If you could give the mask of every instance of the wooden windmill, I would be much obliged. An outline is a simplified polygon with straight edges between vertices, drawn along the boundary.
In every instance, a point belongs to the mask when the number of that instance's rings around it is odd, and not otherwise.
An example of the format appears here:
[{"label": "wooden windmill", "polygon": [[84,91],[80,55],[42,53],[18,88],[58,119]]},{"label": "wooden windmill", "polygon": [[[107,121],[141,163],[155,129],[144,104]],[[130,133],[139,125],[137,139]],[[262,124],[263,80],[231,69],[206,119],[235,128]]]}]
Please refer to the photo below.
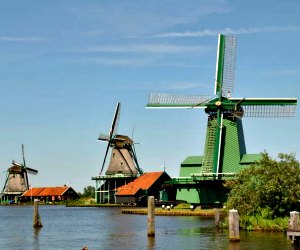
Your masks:
[{"label": "wooden windmill", "polygon": [[[121,104],[117,103],[115,112],[113,118],[111,127],[108,135],[101,134],[97,140],[107,142],[107,144],[105,153],[99,176],[94,177],[91,179],[96,181],[96,201],[101,203],[110,202],[114,203],[115,199],[114,195],[116,191],[116,188],[127,183],[135,178],[142,173],[138,163],[133,140],[129,137],[125,135],[116,134],[119,120]],[[111,154],[110,161],[104,175],[103,176],[103,171],[105,166],[106,160],[111,147]]]},{"label": "wooden windmill", "polygon": [[6,199],[13,200],[29,189],[29,185],[28,174],[32,174],[35,175],[39,172],[37,170],[27,167],[26,164],[24,152],[24,146],[22,143],[22,151],[23,163],[17,163],[16,161],[12,161],[12,165],[11,167],[7,169],[7,174],[4,186],[2,192],[2,196],[6,196]]},{"label": "wooden windmill", "polygon": [[233,98],[229,95],[233,92],[235,68],[236,40],[236,36],[219,34],[214,94],[217,96],[214,99],[207,96],[189,96],[154,93],[150,95],[149,101],[146,107],[149,108],[203,108],[208,117],[204,152],[200,170],[197,176],[202,176],[202,180],[206,178],[219,179],[226,175],[232,175],[241,170],[241,160],[246,154],[246,150],[242,122],[242,117],[289,117],[294,115],[297,102],[297,98]]},{"label": "wooden windmill", "polygon": [[134,143],[132,139],[125,135],[116,134],[120,114],[120,110],[121,104],[117,103],[115,112],[110,130],[108,135],[100,135],[98,140],[107,142],[106,152],[105,153],[104,158],[100,172],[100,175],[102,175],[109,149],[111,146],[112,151],[109,165],[105,173],[107,175],[124,175],[135,176],[141,173],[135,152]]}]

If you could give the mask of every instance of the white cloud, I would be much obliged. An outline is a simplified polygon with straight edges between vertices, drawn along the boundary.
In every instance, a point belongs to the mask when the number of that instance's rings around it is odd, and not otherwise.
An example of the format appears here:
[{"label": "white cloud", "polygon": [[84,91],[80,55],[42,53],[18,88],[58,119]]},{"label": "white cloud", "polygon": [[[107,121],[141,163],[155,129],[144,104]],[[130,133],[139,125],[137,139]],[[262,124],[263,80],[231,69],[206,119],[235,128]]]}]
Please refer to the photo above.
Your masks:
[{"label": "white cloud", "polygon": [[224,34],[234,34],[238,35],[242,34],[263,33],[275,32],[292,31],[300,30],[300,27],[294,26],[285,26],[281,27],[277,26],[273,26],[269,27],[251,28],[244,28],[234,29],[228,28],[217,30],[210,30],[181,32],[175,32],[159,34],[154,37],[198,37],[211,36],[215,36],[219,34],[219,33]]},{"label": "white cloud", "polygon": [[92,63],[106,65],[142,65],[149,64],[150,62],[146,60],[138,59],[115,59],[99,57],[87,57],[85,58],[84,58],[76,60],[72,60],[72,62],[81,63]]},{"label": "white cloud", "polygon": [[[114,37],[144,36],[164,31],[178,25],[195,24],[204,17],[207,16],[220,13],[226,13],[231,11],[231,9],[227,2],[223,0],[195,0],[186,2],[184,1],[164,0],[156,1],[126,1],[124,0],[115,2],[113,1],[106,1],[100,4],[95,4],[89,3],[80,7],[72,7],[71,10],[74,15],[81,20],[81,24],[85,23],[89,26],[91,31],[89,34],[93,35],[113,38]],[[96,31],[101,28],[101,35]]]},{"label": "white cloud", "polygon": [[156,44],[152,45],[140,45],[118,46],[96,46],[90,47],[81,51],[82,52],[95,52],[116,53],[131,52],[146,53],[165,53],[169,54],[182,53],[200,52],[207,51],[205,50],[212,48],[209,46],[183,46],[169,45],[159,44]]}]

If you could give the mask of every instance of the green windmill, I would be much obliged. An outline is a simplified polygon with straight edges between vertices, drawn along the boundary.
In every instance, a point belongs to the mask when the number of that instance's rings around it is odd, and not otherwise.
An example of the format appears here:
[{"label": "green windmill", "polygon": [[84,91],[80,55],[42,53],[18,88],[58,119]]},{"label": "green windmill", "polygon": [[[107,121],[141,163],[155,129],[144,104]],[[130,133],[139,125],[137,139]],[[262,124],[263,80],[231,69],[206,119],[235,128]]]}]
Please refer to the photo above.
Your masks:
[{"label": "green windmill", "polygon": [[[180,185],[180,189],[185,188],[190,189],[196,187],[199,197],[203,197],[203,190],[201,196],[199,187],[217,186],[216,181],[222,181],[226,177],[233,176],[248,164],[254,162],[259,155],[247,155],[244,137],[242,122],[242,117],[290,117],[294,115],[297,102],[297,98],[233,98],[229,95],[233,92],[235,70],[236,40],[236,36],[232,35],[225,35],[219,34],[216,69],[214,99],[207,96],[188,96],[168,94],[154,93],[150,94],[149,101],[146,108],[203,108],[208,117],[204,154],[200,157],[188,157],[181,165],[180,177],[189,177],[189,179],[178,178],[173,180],[174,184]],[[221,184],[218,190],[207,190],[212,198],[205,198],[206,202],[220,200],[215,193],[220,192]],[[187,170],[183,168],[197,165],[198,168]],[[211,179],[215,182],[204,183]],[[202,202],[201,198],[193,199]]]}]

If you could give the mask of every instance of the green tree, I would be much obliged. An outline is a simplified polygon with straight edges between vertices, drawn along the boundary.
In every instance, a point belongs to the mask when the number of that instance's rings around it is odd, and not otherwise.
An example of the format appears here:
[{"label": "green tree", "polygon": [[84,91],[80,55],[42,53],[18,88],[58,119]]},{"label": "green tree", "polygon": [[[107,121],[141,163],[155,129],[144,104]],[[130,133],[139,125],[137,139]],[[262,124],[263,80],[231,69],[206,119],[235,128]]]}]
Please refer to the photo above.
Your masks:
[{"label": "green tree", "polygon": [[84,191],[81,197],[86,197],[91,198],[95,197],[95,187],[91,186],[86,186],[88,187],[84,187]]},{"label": "green tree", "polygon": [[231,190],[226,205],[227,209],[237,209],[241,215],[259,215],[265,218],[270,218],[283,217],[289,214],[290,211],[299,210],[300,206],[300,170],[299,163],[296,159],[294,154],[278,154],[278,160],[271,158],[265,151],[261,160],[239,173],[236,179],[226,182],[225,185]]}]

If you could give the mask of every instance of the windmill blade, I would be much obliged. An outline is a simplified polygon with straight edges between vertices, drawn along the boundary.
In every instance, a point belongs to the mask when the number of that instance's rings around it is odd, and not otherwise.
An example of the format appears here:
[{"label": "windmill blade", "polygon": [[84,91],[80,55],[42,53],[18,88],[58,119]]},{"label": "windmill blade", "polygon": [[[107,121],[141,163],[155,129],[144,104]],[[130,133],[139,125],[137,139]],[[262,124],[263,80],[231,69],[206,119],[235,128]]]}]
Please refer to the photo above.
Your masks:
[{"label": "windmill blade", "polygon": [[25,171],[24,175],[25,187],[27,191],[29,188],[29,184],[27,171]]},{"label": "windmill blade", "polygon": [[25,157],[24,150],[24,144],[22,144],[22,151],[23,163],[23,167],[27,168],[26,167]]},{"label": "windmill blade", "polygon": [[97,140],[105,141],[109,141],[110,140],[110,136],[105,134],[100,134]]},{"label": "windmill blade", "polygon": [[109,134],[109,138],[111,139],[114,135],[116,133],[119,121],[120,113],[120,107],[121,109],[120,105],[121,105],[118,101],[116,108],[112,123]]},{"label": "windmill blade", "polygon": [[222,152],[221,151],[224,138],[223,133],[223,113],[222,115],[220,111],[213,115],[208,117],[207,133],[206,135],[205,144],[205,148],[201,171],[202,174],[218,174],[220,171],[220,164],[222,157]]},{"label": "windmill blade", "polygon": [[1,193],[4,193],[6,189],[9,178],[9,172],[7,171],[5,182]]},{"label": "windmill blade", "polygon": [[101,169],[99,174],[101,175],[103,171],[105,164],[107,156],[111,142],[111,141],[114,136],[116,132],[119,120],[120,112],[120,105],[121,105],[118,101],[116,108],[112,122],[111,129],[110,127],[109,135],[100,135],[98,138],[98,140],[107,141],[107,146],[104,158]]},{"label": "windmill blade", "polygon": [[214,94],[225,97],[228,95],[226,94],[233,92],[235,73],[236,49],[236,35],[225,35],[219,34],[218,45],[217,60],[216,65],[215,88]]},{"label": "windmill blade", "polygon": [[26,167],[27,174],[28,173],[33,175],[37,175],[38,174],[38,170],[37,170],[30,168]]},{"label": "windmill blade", "polygon": [[22,167],[23,167],[23,165],[13,160],[12,163],[13,166]]},{"label": "windmill blade", "polygon": [[201,96],[181,95],[171,94],[155,93],[151,93],[149,99],[148,103],[145,108],[206,108],[206,104],[211,98],[208,96]]},{"label": "windmill blade", "polygon": [[142,174],[143,172],[139,166],[136,154],[136,152],[134,144],[131,145],[131,150],[134,162],[135,162],[136,169],[137,169],[139,174]]},{"label": "windmill blade", "polygon": [[243,110],[243,116],[246,117],[293,117],[295,113],[297,102],[297,98],[229,98],[228,100],[235,105],[240,105]]},{"label": "windmill blade", "polygon": [[99,175],[103,175],[102,174],[105,164],[106,160],[110,145],[110,144],[108,141],[107,146],[104,158],[101,169]]},{"label": "windmill blade", "polygon": [[131,138],[133,142],[133,144],[141,144],[138,142],[134,142],[134,138],[135,128],[135,124],[134,124]]},{"label": "windmill blade", "polygon": [[135,124],[134,124],[131,137],[133,141],[135,129]]}]

